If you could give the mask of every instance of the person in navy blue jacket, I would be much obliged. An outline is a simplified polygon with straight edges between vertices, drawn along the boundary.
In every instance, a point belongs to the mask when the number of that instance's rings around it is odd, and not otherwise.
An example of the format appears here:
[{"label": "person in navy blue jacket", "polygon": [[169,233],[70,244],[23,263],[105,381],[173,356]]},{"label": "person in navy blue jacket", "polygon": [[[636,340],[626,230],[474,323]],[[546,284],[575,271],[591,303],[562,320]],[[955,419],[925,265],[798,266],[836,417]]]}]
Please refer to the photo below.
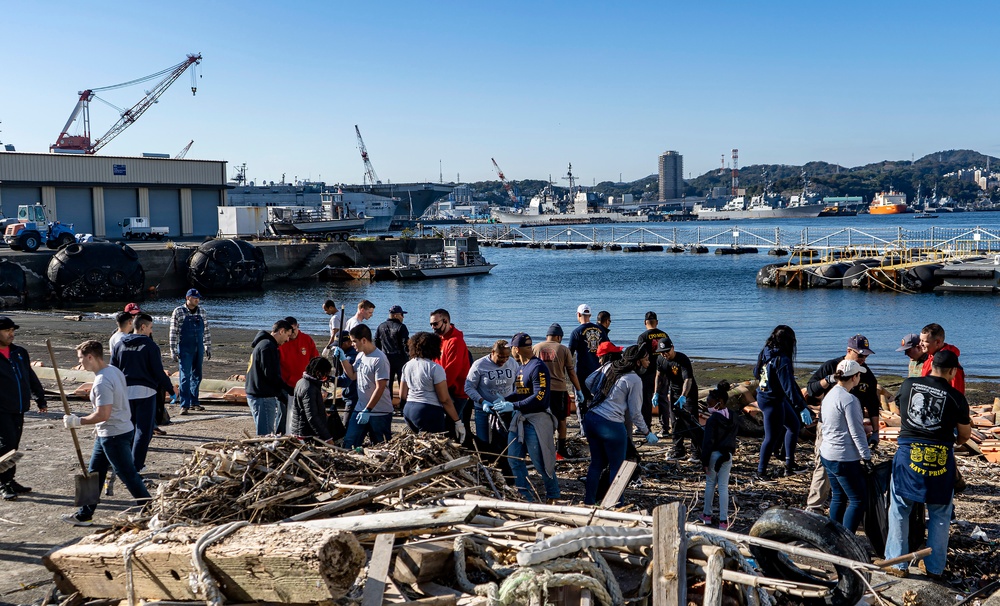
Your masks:
[{"label": "person in navy blue jacket", "polygon": [[157,390],[160,389],[174,396],[174,388],[162,365],[161,350],[152,338],[153,328],[153,319],[149,314],[141,313],[135,317],[133,324],[133,333],[124,335],[117,341],[111,355],[111,365],[121,370],[125,376],[128,387],[128,397],[131,410],[131,419],[135,429],[132,447],[132,453],[136,471],[142,471],[145,461],[155,425],[156,401]]},{"label": "person in navy blue jacket", "polygon": [[785,475],[804,472],[805,468],[794,463],[795,447],[800,427],[799,413],[806,408],[800,388],[795,381],[793,360],[796,348],[796,338],[793,329],[785,325],[779,325],[771,333],[758,357],[754,372],[759,381],[756,397],[758,406],[762,412],[765,434],[761,447],[755,480],[768,481],[767,466],[771,457],[781,444],[782,428],[785,451]]},{"label": "person in navy blue jacket", "polygon": [[[30,403],[33,395],[40,412],[47,412],[47,405],[42,387],[30,364],[30,360],[27,351],[23,348],[13,344],[15,332],[19,327],[8,317],[0,315],[0,383],[3,387],[0,391],[0,456],[18,448],[23,428],[24,415],[30,408]],[[30,487],[23,486],[14,480],[17,466],[13,466],[0,474],[0,496],[5,500],[15,500],[18,494],[23,494],[31,491]]]}]

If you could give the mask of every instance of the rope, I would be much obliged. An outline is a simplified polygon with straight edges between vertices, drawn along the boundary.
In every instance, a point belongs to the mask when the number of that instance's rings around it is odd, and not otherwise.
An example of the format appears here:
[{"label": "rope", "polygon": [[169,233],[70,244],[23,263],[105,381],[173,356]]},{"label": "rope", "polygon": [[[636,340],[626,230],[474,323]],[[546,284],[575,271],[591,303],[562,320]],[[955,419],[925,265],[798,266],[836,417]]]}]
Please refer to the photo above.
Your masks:
[{"label": "rope", "polygon": [[224,597],[219,589],[218,584],[212,576],[203,558],[205,550],[212,544],[217,542],[243,527],[248,525],[249,521],[237,521],[214,527],[202,535],[194,544],[192,551],[192,563],[194,570],[189,576],[189,583],[193,593],[197,595],[204,595],[206,606],[221,606],[224,601]]},{"label": "rope", "polygon": [[613,604],[617,606],[624,604],[624,597],[617,579],[601,554],[596,549],[590,548],[586,551],[594,563],[604,576],[605,582]]},{"label": "rope", "polygon": [[[498,605],[503,606],[532,603],[533,599],[540,603],[547,603],[548,589],[568,586],[589,590],[597,601],[605,606],[615,606],[604,585],[594,577],[584,573],[573,572],[567,573],[555,573],[550,569],[561,569],[557,561],[541,566],[521,569],[506,579],[501,586]],[[569,560],[564,562],[568,570],[580,569],[582,565],[589,565],[591,571],[600,574],[599,570],[593,563],[576,560]]]},{"label": "rope", "polygon": [[466,570],[466,556],[465,551],[467,546],[478,555],[482,555],[484,559],[489,556],[481,552],[478,545],[466,536],[459,536],[454,539],[454,548],[455,574],[458,585],[463,592],[485,597],[487,598],[487,606],[501,606],[498,597],[498,587],[496,583],[491,582],[478,585],[473,584],[468,578]]},{"label": "rope", "polygon": [[135,606],[134,588],[132,566],[132,558],[136,550],[143,545],[151,541],[159,534],[182,525],[180,524],[173,524],[154,531],[148,536],[133,543],[126,548],[123,554],[123,560],[126,576],[126,580],[127,602],[129,606]]},{"label": "rope", "polygon": [[[727,557],[737,562],[741,571],[758,577],[758,572],[742,554],[738,545],[726,539],[716,536],[697,533],[689,533],[689,545],[707,544],[721,547]],[[763,587],[741,586],[748,606],[774,606],[776,602],[775,598]]]}]

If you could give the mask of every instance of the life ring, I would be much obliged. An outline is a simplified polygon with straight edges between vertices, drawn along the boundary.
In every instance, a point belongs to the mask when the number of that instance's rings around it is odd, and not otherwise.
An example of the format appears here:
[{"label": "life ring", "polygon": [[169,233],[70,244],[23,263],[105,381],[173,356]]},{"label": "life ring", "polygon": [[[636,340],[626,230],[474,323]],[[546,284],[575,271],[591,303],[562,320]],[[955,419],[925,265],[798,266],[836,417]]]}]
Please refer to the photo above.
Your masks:
[{"label": "life ring", "polygon": [[[867,553],[851,533],[841,525],[821,515],[800,510],[774,507],[764,512],[756,521],[750,531],[749,535],[785,543],[807,544],[810,548],[862,562],[868,561]],[[836,571],[836,579],[815,576],[802,569],[784,553],[760,546],[751,546],[750,550],[766,575],[783,579],[826,586],[831,589],[830,595],[820,598],[795,598],[807,606],[854,606],[863,596],[866,589],[865,582],[858,575],[867,575],[867,572],[853,570],[846,566],[832,565]]]}]

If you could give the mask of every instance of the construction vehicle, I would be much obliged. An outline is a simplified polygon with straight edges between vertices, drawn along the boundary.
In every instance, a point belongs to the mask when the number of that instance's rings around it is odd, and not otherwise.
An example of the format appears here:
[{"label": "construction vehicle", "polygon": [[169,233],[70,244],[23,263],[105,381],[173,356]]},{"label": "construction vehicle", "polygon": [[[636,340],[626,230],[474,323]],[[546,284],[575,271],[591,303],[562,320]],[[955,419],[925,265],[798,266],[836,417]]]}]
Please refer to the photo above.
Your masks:
[{"label": "construction vehicle", "polygon": [[58,221],[48,223],[44,208],[40,203],[33,205],[19,205],[18,210],[17,223],[9,224],[4,233],[4,242],[14,250],[22,250],[28,252],[35,252],[44,243],[49,249],[57,249],[67,244],[76,242],[76,236],[72,224],[64,224]]},{"label": "construction vehicle", "polygon": [[169,227],[151,227],[149,217],[126,217],[119,224],[122,228],[122,237],[127,240],[137,239],[140,240],[155,239],[160,241],[169,236]]}]

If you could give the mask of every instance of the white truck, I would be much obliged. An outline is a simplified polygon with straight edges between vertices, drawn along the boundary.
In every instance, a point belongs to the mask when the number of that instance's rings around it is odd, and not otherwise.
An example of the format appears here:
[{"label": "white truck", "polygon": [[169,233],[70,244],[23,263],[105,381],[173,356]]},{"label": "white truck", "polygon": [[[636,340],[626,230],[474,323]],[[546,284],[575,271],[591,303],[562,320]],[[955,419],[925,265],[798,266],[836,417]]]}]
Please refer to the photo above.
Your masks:
[{"label": "white truck", "polygon": [[169,227],[151,227],[149,217],[126,217],[119,224],[122,228],[122,237],[127,240],[135,239],[140,240],[155,239],[159,241],[169,236]]}]

